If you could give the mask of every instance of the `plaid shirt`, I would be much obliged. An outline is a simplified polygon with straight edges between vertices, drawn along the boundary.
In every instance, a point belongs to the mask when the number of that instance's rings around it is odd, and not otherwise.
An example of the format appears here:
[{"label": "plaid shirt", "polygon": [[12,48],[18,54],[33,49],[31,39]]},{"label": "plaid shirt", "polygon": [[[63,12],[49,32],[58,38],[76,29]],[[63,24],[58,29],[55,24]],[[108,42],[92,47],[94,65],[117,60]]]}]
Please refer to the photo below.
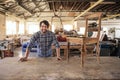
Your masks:
[{"label": "plaid shirt", "polygon": [[50,31],[48,31],[44,34],[39,31],[35,33],[30,40],[30,42],[28,46],[29,51],[33,46],[37,45],[37,52],[39,57],[46,57],[51,56],[52,52],[51,45],[52,47],[52,44],[56,46],[56,48],[59,48],[60,47],[58,42],[56,38],[54,33]]}]

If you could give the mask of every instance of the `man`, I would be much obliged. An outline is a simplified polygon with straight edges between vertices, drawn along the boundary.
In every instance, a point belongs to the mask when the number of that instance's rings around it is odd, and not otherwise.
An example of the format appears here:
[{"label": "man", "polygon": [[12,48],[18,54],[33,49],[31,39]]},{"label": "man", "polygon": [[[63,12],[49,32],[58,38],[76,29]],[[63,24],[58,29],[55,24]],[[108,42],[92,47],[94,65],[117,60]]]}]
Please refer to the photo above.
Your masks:
[{"label": "man", "polygon": [[58,42],[56,38],[54,33],[48,30],[49,26],[49,22],[45,20],[44,20],[40,22],[40,31],[39,31],[34,34],[33,35],[31,39],[30,38],[30,42],[27,48],[25,53],[25,57],[20,58],[20,61],[26,61],[28,57],[29,53],[29,51],[36,43],[37,47],[37,52],[39,57],[48,57],[52,55],[52,51],[51,46],[54,45],[56,46],[57,60],[61,60],[60,55],[60,47]]},{"label": "man", "polygon": [[103,40],[101,41],[108,41],[108,37],[106,33],[106,32],[105,30],[103,34],[104,34]]}]

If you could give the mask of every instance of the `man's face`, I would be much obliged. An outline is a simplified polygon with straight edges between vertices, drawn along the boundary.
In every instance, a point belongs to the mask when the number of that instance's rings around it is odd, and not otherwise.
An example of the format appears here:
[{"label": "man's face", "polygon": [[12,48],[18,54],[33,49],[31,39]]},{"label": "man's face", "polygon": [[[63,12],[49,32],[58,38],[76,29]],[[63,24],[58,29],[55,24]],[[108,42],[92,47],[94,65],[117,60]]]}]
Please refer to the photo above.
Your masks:
[{"label": "man's face", "polygon": [[44,34],[46,32],[48,28],[47,29],[47,24],[46,26],[43,22],[40,27],[41,30]]}]

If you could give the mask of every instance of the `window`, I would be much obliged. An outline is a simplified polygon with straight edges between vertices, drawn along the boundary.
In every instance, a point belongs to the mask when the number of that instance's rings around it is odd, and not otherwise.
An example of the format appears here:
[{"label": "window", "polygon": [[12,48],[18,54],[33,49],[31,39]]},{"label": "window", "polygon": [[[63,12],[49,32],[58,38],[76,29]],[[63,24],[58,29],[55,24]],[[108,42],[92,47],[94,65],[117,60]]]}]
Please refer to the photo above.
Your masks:
[{"label": "window", "polygon": [[63,28],[64,30],[68,31],[73,30],[73,25],[64,25]]},{"label": "window", "polygon": [[24,34],[24,24],[22,23],[19,24],[19,29],[18,34]]},{"label": "window", "polygon": [[36,22],[27,22],[27,26],[26,29],[28,33],[28,34],[32,34],[40,30],[39,28],[39,24]]},{"label": "window", "polygon": [[85,34],[85,27],[80,27],[80,29],[78,33],[78,34],[83,35]]},{"label": "window", "polygon": [[56,26],[52,25],[52,32],[55,32],[55,27]]},{"label": "window", "polygon": [[16,22],[14,21],[6,21],[6,35],[12,35],[16,34]]}]

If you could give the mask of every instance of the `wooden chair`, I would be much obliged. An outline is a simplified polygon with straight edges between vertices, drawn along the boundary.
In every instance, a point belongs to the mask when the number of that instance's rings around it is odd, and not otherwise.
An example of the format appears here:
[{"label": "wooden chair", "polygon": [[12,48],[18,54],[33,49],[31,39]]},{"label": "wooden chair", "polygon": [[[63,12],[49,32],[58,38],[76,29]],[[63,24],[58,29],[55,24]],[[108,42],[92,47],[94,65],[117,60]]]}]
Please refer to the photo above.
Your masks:
[{"label": "wooden chair", "polygon": [[[97,59],[98,63],[100,60],[100,56],[99,58],[100,53],[99,40],[100,36],[101,24],[101,19],[102,13],[97,13],[95,14],[89,15],[85,17],[86,21],[86,25],[85,34],[85,50],[86,52],[87,45],[90,44],[95,44],[96,51]],[[89,24],[90,20],[94,20],[96,24],[96,26],[89,26]],[[88,33],[91,32],[92,32],[96,34],[94,37],[88,37]]]},{"label": "wooden chair", "polygon": [[[84,65],[85,57],[87,54],[87,46],[90,44],[94,44],[96,49],[97,60],[99,63],[100,59],[99,56],[100,54],[99,41],[101,26],[101,17],[102,13],[98,13],[90,15],[89,15],[85,17],[86,21],[85,33],[86,34],[82,37],[75,38],[77,37],[71,38],[73,37],[68,38],[68,50],[67,57],[67,61],[69,61],[69,50],[70,46],[69,43],[74,43],[81,44],[81,50],[80,48],[81,52],[81,64],[83,68]],[[97,25],[98,26],[94,27],[89,26],[90,20],[94,20],[97,24]],[[89,38],[88,33],[91,32],[97,33],[95,37],[90,37]]]}]

